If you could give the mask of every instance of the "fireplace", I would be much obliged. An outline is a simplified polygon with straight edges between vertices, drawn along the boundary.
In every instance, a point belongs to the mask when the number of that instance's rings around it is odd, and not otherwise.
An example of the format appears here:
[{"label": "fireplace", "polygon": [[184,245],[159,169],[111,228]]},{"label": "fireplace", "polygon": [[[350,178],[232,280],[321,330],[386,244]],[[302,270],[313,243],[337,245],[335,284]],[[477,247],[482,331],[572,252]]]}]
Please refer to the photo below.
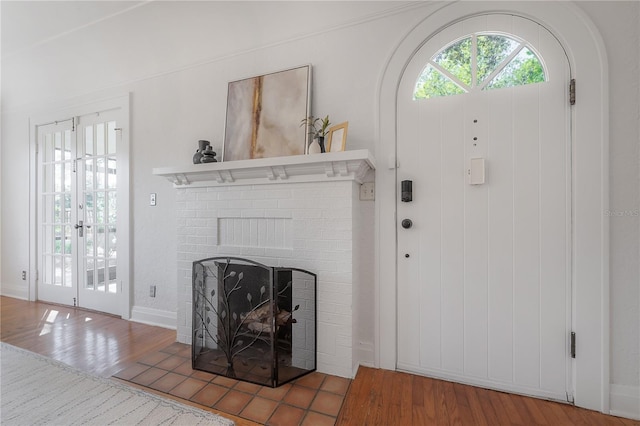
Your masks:
[{"label": "fireplace", "polygon": [[193,262],[192,311],[192,368],[262,385],[275,387],[316,370],[316,274],[296,268],[271,267],[246,259],[234,257],[214,257]]},{"label": "fireplace", "polygon": [[[319,154],[246,160],[156,168],[153,172],[173,183],[175,190],[177,285],[177,305],[175,320],[178,341],[191,346],[193,339],[193,261],[214,256],[232,256],[243,257],[272,266],[290,266],[314,272],[317,276],[316,347],[318,372],[352,379],[359,364],[373,365],[374,319],[373,315],[374,253],[374,202],[359,199],[361,182],[373,179],[374,159],[367,149]],[[140,315],[155,316],[156,311],[146,310]],[[298,310],[293,316],[301,323]]]}]

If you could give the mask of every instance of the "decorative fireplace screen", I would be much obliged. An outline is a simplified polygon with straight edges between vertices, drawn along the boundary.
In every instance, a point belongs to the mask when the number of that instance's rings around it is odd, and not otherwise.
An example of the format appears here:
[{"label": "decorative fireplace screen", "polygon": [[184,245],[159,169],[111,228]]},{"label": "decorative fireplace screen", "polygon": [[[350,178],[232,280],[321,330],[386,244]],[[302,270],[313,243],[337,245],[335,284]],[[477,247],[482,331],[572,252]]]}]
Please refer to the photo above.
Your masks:
[{"label": "decorative fireplace screen", "polygon": [[258,384],[275,387],[316,370],[316,274],[294,268],[270,267],[245,259],[230,257],[214,257],[193,262],[193,313],[192,368]]}]

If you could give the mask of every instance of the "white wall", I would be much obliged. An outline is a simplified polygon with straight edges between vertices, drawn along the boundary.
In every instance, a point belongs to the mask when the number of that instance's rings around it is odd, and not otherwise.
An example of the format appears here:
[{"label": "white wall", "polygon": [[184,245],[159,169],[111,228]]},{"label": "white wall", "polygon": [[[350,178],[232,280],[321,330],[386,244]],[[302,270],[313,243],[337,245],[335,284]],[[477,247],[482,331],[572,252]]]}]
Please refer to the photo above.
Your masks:
[{"label": "white wall", "polygon": [[611,334],[611,409],[616,412],[629,411],[624,402],[635,392],[635,417],[640,418],[640,358],[640,320],[638,303],[640,299],[639,242],[640,216],[640,135],[639,130],[640,118],[640,54],[640,8],[638,2],[585,2],[580,5],[596,24],[603,37],[609,60],[610,84],[610,212],[604,212],[610,215],[610,260]]},{"label": "white wall", "polygon": [[[193,2],[187,7],[179,2],[154,2],[9,56],[3,60],[3,115],[8,124],[3,133],[4,159],[3,176],[12,176],[13,185],[3,188],[3,198],[12,202],[3,205],[4,253],[11,253],[2,276],[4,289],[18,289],[21,296],[26,298],[25,283],[20,281],[20,271],[28,268],[28,170],[17,159],[28,159],[28,118],[42,109],[52,109],[60,104],[77,103],[116,92],[131,91],[131,175],[134,305],[155,309],[175,311],[174,264],[170,254],[176,247],[175,234],[161,230],[176,228],[172,207],[175,200],[175,192],[164,180],[150,175],[153,167],[190,163],[198,139],[210,139],[219,152],[224,129],[227,83],[236,79],[308,63],[313,65],[313,109],[319,114],[330,114],[333,122],[350,121],[349,148],[367,147],[374,138],[373,116],[376,80],[394,41],[377,30],[382,22],[395,28],[399,35],[407,20],[400,15],[376,20],[386,10],[401,8],[403,4],[389,3],[259,3]],[[158,207],[148,207],[149,192],[158,193]],[[148,298],[149,284],[158,285],[157,298]],[[30,3],[23,3],[23,8],[36,7]]]},{"label": "white wall", "polygon": [[[176,238],[173,231],[177,224],[173,213],[176,193],[165,180],[151,175],[151,168],[189,163],[198,139],[210,139],[219,151],[223,134],[227,81],[307,63],[314,65],[313,108],[317,114],[330,114],[333,122],[349,121],[348,149],[363,148],[374,150],[376,93],[385,62],[404,35],[426,15],[426,6],[389,2],[236,2],[152,2],[29,48],[30,39],[2,59],[2,158],[1,177],[2,292],[27,298],[26,283],[20,279],[20,272],[29,268],[29,150],[28,117],[66,104],[83,102],[118,92],[132,92],[131,137],[132,256],[134,305],[164,311],[176,311],[175,266]],[[579,4],[600,30],[608,52],[610,77],[610,154],[611,238],[611,362],[612,400],[629,401],[640,388],[640,227],[638,214],[640,195],[639,172],[639,36],[640,4],[636,2],[587,1]],[[19,21],[23,27],[44,25],[51,13],[39,14],[32,19],[22,19],[42,7],[40,3],[1,3],[4,49],[6,22]],[[148,193],[158,192],[158,207],[148,207]],[[159,286],[156,299],[148,298],[148,286],[153,283]],[[365,343],[373,339],[371,328],[361,330]],[[73,2],[62,2],[59,7],[73,8]],[[366,209],[365,220],[371,220],[372,210]]]}]

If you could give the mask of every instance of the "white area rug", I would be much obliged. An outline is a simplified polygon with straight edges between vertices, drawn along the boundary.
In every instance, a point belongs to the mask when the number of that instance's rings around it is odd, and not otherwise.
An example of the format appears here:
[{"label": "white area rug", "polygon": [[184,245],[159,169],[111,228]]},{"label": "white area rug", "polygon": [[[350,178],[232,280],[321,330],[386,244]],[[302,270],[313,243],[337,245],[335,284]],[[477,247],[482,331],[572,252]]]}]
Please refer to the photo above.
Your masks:
[{"label": "white area rug", "polygon": [[0,422],[3,426],[14,425],[217,425],[223,426],[234,425],[232,421],[212,413],[189,406],[107,379],[89,374],[51,359],[4,343],[0,343]]}]

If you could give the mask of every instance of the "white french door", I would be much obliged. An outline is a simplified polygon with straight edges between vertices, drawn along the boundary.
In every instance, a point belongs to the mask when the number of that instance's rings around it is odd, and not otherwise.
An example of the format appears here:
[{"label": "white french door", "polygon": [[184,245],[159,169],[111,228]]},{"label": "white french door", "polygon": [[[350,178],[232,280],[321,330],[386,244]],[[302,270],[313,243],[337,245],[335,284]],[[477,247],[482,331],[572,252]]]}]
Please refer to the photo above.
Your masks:
[{"label": "white french door", "polygon": [[77,221],[76,181],[74,171],[76,152],[75,132],[71,120],[38,127],[38,207],[39,263],[38,267],[39,275],[38,299],[69,305],[75,304],[77,297],[77,242],[74,227]]},{"label": "white french door", "polygon": [[122,276],[118,261],[119,195],[118,180],[122,172],[118,172],[119,123],[121,119],[119,109],[77,117],[64,121],[38,127],[38,222],[39,226],[38,275],[38,299],[120,315],[122,311]]},{"label": "white french door", "polygon": [[[424,44],[406,69],[398,93],[398,189],[402,180],[413,180],[413,202],[397,201],[398,271],[398,342],[397,365],[399,369],[491,388],[563,400],[572,394],[570,349],[571,313],[571,147],[568,93],[569,69],[565,53],[555,38],[543,27],[526,19],[504,15],[489,15],[469,19],[450,26]],[[480,91],[479,72],[473,71],[472,90],[462,94],[414,100],[416,77],[442,47],[470,35],[487,33],[514,36],[534,46],[545,64],[546,82]],[[484,161],[485,175],[470,176],[471,161]],[[473,57],[472,66],[481,61]]]}]

